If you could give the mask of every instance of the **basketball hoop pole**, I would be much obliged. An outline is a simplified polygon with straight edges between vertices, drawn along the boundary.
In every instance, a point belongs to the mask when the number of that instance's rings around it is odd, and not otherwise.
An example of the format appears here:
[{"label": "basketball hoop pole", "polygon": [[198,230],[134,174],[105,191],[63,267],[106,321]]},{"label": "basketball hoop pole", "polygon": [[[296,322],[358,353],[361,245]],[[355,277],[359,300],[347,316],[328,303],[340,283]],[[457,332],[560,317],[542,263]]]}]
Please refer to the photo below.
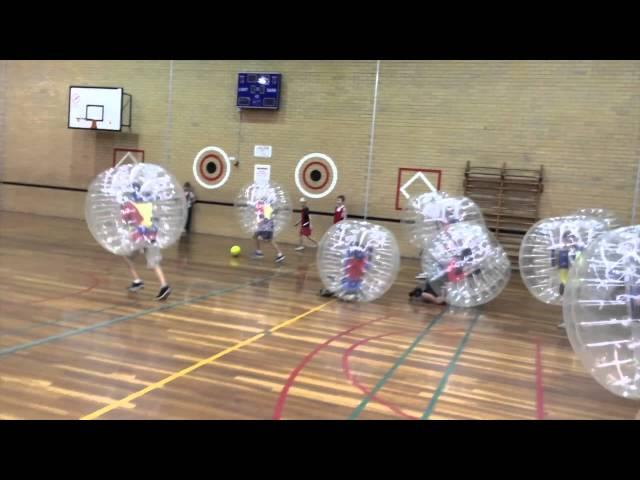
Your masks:
[{"label": "basketball hoop pole", "polygon": [[640,160],[638,164],[636,176],[636,180],[634,193],[632,209],[631,220],[630,224],[635,226],[636,222],[638,196],[640,189]]},{"label": "basketball hoop pole", "polygon": [[378,92],[380,73],[380,60],[377,60],[376,65],[376,71],[374,85],[372,112],[372,118],[370,132],[367,175],[365,188],[364,209],[364,220],[366,220],[368,211],[369,195],[371,176],[375,131],[378,97]]}]

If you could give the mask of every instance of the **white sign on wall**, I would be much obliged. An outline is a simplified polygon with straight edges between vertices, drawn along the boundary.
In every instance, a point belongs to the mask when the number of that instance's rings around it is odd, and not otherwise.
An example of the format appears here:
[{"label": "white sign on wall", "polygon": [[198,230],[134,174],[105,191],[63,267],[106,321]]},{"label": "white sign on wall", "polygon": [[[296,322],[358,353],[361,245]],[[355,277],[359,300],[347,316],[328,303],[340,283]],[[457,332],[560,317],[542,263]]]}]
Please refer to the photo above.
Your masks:
[{"label": "white sign on wall", "polygon": [[272,154],[272,146],[266,145],[255,145],[254,148],[254,157],[261,158],[271,158]]},{"label": "white sign on wall", "polygon": [[269,183],[270,179],[270,175],[271,167],[270,165],[262,165],[256,164],[254,167],[254,183],[261,185],[265,185]]}]

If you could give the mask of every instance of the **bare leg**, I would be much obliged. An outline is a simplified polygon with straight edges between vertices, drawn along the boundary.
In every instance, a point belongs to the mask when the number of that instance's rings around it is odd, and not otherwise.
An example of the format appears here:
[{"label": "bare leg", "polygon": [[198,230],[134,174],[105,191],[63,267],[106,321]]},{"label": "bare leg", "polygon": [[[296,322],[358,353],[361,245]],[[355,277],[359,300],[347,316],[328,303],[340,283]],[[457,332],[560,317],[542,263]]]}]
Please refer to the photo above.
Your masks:
[{"label": "bare leg", "polygon": [[162,287],[166,286],[167,284],[166,280],[161,267],[160,266],[156,266],[155,268],[154,266],[154,271],[156,274],[159,280]]},{"label": "bare leg", "polygon": [[440,296],[439,297],[435,297],[434,295],[424,292],[422,294],[422,298],[430,303],[441,304],[445,303],[445,298]]},{"label": "bare leg", "polygon": [[133,262],[127,257],[123,257],[127,264],[129,268],[131,274],[135,282],[141,280],[136,270],[135,269]]},{"label": "bare leg", "polygon": [[261,246],[259,237],[257,236],[255,237],[256,245],[256,250],[259,251],[260,251]]},{"label": "bare leg", "polygon": [[269,242],[275,250],[278,256],[282,255],[282,253],[278,245],[277,244],[274,240],[269,241]]},{"label": "bare leg", "polygon": [[309,241],[311,241],[314,246],[317,246],[318,244],[318,242],[317,241],[313,239],[309,236],[310,237],[307,237]]}]

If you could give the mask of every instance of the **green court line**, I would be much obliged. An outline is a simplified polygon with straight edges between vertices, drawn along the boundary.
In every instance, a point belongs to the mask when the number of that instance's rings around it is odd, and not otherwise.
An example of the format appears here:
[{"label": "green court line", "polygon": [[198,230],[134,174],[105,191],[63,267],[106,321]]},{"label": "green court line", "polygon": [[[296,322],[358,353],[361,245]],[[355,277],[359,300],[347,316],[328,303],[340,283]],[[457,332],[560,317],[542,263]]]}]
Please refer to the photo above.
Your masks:
[{"label": "green court line", "polygon": [[169,304],[165,304],[157,307],[139,311],[131,314],[118,317],[89,326],[68,330],[59,334],[43,338],[6,348],[0,350],[0,357],[1,357],[60,339],[84,333],[149,314],[171,309],[179,306],[196,303],[196,302],[248,287],[271,279],[280,274],[278,271],[266,277],[256,279],[246,283],[223,289],[213,290],[205,294],[185,300]]},{"label": "green court line", "polygon": [[411,353],[431,329],[449,309],[447,307],[434,317],[396,361],[393,366],[389,369],[370,392],[354,410],[348,418],[350,420],[356,419],[364,409],[373,397],[385,384],[393,375],[398,368],[403,364]]},{"label": "green court line", "polygon": [[89,314],[103,313],[109,310],[121,307],[127,307],[127,305],[111,305],[111,306],[95,310],[87,310],[68,317],[64,317],[60,319],[46,321],[38,323],[25,327],[8,331],[0,331],[0,337],[15,335],[18,335],[27,331],[48,326],[57,325],[80,318]]},{"label": "green court line", "polygon": [[[61,324],[79,319],[90,315],[97,314],[120,308],[129,308],[134,307],[137,305],[129,304],[116,304],[93,310],[89,309],[83,311],[81,310],[74,314],[66,317],[41,322],[18,329],[5,331],[0,331],[0,337],[9,336],[14,336],[35,329],[51,326],[62,326]],[[212,289],[208,292],[211,293]]]},{"label": "green court line", "polygon": [[470,337],[471,333],[477,322],[481,313],[481,309],[478,309],[473,319],[467,329],[462,339],[459,344],[457,349],[452,358],[434,393],[421,418],[423,420],[427,420],[432,413],[438,400],[447,384],[449,376],[452,374],[456,367],[458,361]]}]

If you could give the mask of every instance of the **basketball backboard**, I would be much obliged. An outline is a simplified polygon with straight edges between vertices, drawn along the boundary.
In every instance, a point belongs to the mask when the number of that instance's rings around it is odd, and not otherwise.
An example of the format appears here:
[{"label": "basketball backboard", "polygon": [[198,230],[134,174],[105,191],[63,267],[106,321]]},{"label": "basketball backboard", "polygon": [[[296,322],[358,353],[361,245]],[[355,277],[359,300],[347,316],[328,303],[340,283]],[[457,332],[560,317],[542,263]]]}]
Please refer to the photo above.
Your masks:
[{"label": "basketball backboard", "polygon": [[114,87],[87,87],[71,86],[69,96],[69,105],[68,128],[101,130],[116,131],[121,131],[122,127],[123,97],[124,93],[122,88]]}]

